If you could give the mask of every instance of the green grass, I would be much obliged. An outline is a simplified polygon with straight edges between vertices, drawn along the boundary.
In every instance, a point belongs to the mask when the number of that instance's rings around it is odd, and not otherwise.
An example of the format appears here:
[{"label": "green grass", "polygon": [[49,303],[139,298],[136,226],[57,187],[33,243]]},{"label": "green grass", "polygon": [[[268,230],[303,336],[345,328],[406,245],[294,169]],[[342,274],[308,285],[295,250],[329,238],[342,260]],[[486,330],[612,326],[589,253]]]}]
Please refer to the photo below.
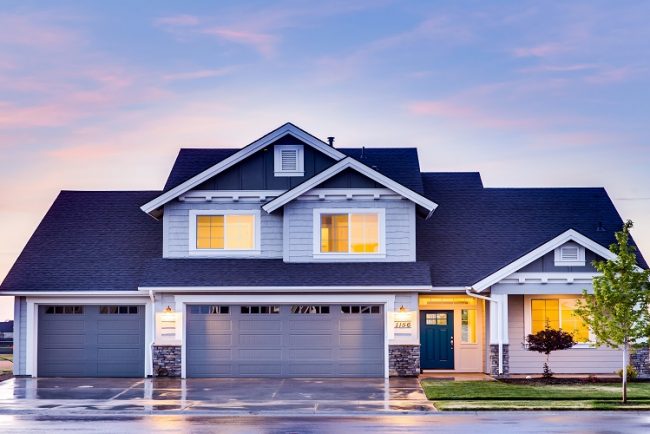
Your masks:
[{"label": "green grass", "polygon": [[434,405],[441,410],[512,410],[523,409],[532,410],[606,410],[615,409],[650,410],[650,383],[631,383],[628,387],[628,404],[623,405],[619,403],[621,392],[619,383],[571,384],[557,384],[549,385],[537,383],[531,384],[515,384],[496,381],[439,381],[426,379],[421,382],[428,399],[434,401]]},{"label": "green grass", "polygon": [[0,360],[4,360],[13,362],[13,354],[0,354]]}]

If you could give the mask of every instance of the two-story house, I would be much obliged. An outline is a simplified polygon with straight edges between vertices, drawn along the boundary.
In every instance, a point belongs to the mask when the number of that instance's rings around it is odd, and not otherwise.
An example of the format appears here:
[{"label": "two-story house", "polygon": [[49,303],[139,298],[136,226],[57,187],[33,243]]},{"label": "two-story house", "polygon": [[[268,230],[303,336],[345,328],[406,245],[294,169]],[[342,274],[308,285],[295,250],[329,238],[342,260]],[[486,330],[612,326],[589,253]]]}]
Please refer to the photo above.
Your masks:
[{"label": "two-story house", "polygon": [[[162,191],[61,191],[0,287],[0,295],[15,295],[15,374],[31,376],[138,377],[146,376],[219,377],[279,376],[284,377],[375,377],[418,374],[422,370],[500,374],[541,372],[541,357],[524,349],[525,336],[548,325],[572,332],[579,346],[553,355],[552,366],[557,373],[611,373],[620,366],[620,351],[592,347],[589,329],[572,312],[583,289],[591,289],[592,260],[613,257],[607,248],[623,222],[603,188],[485,189],[478,173],[421,173],[416,148],[337,148],[288,123],[240,149],[181,149]],[[639,253],[639,265],[648,267]]]}]

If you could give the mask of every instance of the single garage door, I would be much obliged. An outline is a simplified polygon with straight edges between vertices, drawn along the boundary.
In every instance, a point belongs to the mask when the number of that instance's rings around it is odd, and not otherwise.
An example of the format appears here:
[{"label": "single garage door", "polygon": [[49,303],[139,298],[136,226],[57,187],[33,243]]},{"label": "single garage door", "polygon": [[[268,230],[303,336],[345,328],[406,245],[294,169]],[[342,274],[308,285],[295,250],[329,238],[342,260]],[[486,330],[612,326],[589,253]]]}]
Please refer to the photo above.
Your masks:
[{"label": "single garage door", "polygon": [[80,305],[74,306],[40,305],[38,315],[38,376],[83,377],[143,377],[145,348],[144,329],[144,306],[113,305]]},{"label": "single garage door", "polygon": [[383,309],[381,305],[190,305],[187,310],[187,376],[194,377],[379,377],[384,376],[384,330]]}]

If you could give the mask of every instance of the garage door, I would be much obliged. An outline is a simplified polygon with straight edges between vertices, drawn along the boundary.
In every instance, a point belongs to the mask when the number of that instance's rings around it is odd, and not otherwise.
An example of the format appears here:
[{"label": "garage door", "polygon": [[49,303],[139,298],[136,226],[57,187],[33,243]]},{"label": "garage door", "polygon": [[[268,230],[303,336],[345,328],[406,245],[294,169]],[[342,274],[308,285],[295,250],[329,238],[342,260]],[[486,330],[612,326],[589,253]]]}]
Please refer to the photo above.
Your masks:
[{"label": "garage door", "polygon": [[38,319],[38,376],[87,377],[143,377],[145,348],[144,329],[144,306],[106,305],[93,305],[61,306],[39,306]]},{"label": "garage door", "polygon": [[192,377],[255,377],[259,376],[282,377],[379,377],[384,376],[384,333],[383,306],[376,305],[189,305],[187,311],[187,376]]}]

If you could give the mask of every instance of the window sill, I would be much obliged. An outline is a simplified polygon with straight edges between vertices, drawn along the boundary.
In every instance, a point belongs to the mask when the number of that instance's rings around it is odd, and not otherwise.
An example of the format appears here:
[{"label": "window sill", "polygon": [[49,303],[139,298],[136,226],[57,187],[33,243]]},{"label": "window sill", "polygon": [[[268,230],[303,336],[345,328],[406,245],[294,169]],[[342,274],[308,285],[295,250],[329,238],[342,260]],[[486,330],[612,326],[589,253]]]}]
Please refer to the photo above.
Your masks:
[{"label": "window sill", "polygon": [[261,250],[212,250],[207,249],[203,250],[189,250],[189,256],[196,257],[221,257],[244,256],[256,256],[261,254]]},{"label": "window sill", "polygon": [[304,175],[304,171],[300,171],[302,172],[274,172],[274,176],[277,177],[303,177]]},{"label": "window sill", "polygon": [[386,253],[368,254],[347,254],[331,253],[333,254],[325,253],[314,253],[313,258],[319,260],[351,260],[351,261],[363,259],[386,259]]},{"label": "window sill", "polygon": [[570,348],[571,349],[595,349],[598,348],[594,346],[595,343],[579,343]]},{"label": "window sill", "polygon": [[583,267],[587,264],[586,263],[585,261],[555,261],[554,264],[557,267]]}]

